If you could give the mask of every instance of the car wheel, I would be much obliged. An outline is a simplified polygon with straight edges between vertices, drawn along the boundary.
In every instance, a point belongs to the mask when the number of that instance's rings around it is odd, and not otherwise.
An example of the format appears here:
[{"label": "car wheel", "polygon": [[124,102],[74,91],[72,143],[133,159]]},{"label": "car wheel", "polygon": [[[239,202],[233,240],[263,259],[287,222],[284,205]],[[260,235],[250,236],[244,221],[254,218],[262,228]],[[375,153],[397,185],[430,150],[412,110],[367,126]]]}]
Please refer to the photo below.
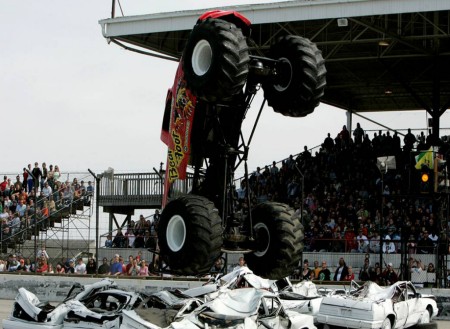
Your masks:
[{"label": "car wheel", "polygon": [[286,116],[297,117],[302,117],[313,112],[314,109],[319,105],[320,99],[323,95],[326,84],[326,70],[323,58],[321,52],[314,43],[307,39],[299,36],[290,35],[279,38],[275,44],[271,46],[269,57],[280,62],[274,79],[269,80],[263,84],[264,94],[269,104],[274,110]]},{"label": "car wheel", "polygon": [[216,259],[220,256],[222,243],[222,229],[221,220],[217,210],[212,202],[202,196],[192,195],[185,195],[169,202],[162,212],[160,222],[158,226],[158,241],[162,257],[172,272],[187,275],[196,275],[208,272]]},{"label": "car wheel", "polygon": [[387,318],[383,321],[381,329],[391,329],[391,322],[389,318]]},{"label": "car wheel", "polygon": [[184,74],[187,85],[196,96],[203,100],[211,102],[221,100],[225,100],[238,93],[242,90],[247,80],[249,57],[246,39],[241,30],[232,23],[219,19],[214,19],[208,18],[195,26],[190,35],[182,57]]},{"label": "car wheel", "polygon": [[420,320],[420,324],[427,324],[431,322],[431,314],[432,314],[430,309],[428,307],[425,312],[423,314]]},{"label": "car wheel", "polygon": [[269,202],[265,202],[256,206],[252,212],[254,237],[255,235],[254,252],[245,256],[245,258],[250,269],[256,274],[266,278],[275,279],[281,279],[291,274],[298,265],[303,247],[303,237],[304,239],[303,227],[297,219],[292,219],[293,211],[288,205],[281,203]]}]

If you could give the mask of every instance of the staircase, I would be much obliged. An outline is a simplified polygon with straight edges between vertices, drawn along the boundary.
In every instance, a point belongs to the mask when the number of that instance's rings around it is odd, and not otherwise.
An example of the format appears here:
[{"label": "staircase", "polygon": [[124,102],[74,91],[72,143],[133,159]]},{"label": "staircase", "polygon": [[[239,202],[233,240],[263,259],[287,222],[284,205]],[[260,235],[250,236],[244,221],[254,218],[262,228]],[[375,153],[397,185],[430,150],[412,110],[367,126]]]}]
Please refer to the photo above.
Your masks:
[{"label": "staircase", "polygon": [[[43,244],[45,244],[50,257],[59,261],[63,257],[71,257],[81,251],[86,251],[90,249],[95,242],[95,236],[93,242],[89,241],[90,221],[92,214],[91,197],[83,197],[68,204],[60,206],[50,214],[48,218],[38,218],[36,225],[34,225],[34,218],[30,219],[28,225],[23,221],[19,230],[12,235],[7,237],[3,237],[0,244],[1,248],[1,256],[4,260],[9,254],[19,254],[25,257],[33,257]],[[82,237],[78,239],[72,239],[73,233]]]}]

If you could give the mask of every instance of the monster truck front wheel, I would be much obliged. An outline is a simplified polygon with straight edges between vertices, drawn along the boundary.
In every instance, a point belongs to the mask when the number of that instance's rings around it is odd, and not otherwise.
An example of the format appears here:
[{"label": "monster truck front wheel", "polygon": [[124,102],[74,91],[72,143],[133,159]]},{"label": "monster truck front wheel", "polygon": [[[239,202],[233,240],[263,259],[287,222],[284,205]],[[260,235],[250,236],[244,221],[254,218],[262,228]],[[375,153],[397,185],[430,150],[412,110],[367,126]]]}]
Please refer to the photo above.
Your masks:
[{"label": "monster truck front wheel", "polygon": [[286,116],[297,117],[301,117],[311,113],[319,105],[320,99],[323,95],[326,84],[326,71],[323,58],[321,52],[314,43],[307,39],[299,36],[289,35],[279,38],[275,44],[271,46],[269,57],[279,61],[274,78],[269,80],[263,84],[264,93],[269,105],[276,111]]},{"label": "monster truck front wheel", "polygon": [[187,275],[195,275],[205,273],[209,271],[216,258],[220,256],[222,243],[222,231],[221,220],[217,210],[212,202],[202,196],[192,195],[185,195],[169,202],[162,212],[160,222],[158,226],[158,238],[160,250],[163,259],[169,267],[172,272]]},{"label": "monster truck front wheel", "polygon": [[232,23],[219,19],[208,18],[195,26],[190,35],[183,54],[183,65],[184,75],[188,86],[196,96],[206,101],[210,101],[225,100],[238,93],[243,87],[247,80],[249,58],[246,40],[241,30]]},{"label": "monster truck front wheel", "polygon": [[292,274],[293,270],[298,266],[303,248],[303,237],[304,239],[303,227],[297,219],[293,219],[293,210],[286,204],[271,202],[266,202],[256,206],[252,212],[253,224],[253,228],[255,239],[255,250],[252,254],[248,254],[245,258],[249,267],[255,274],[272,279],[280,279]]}]

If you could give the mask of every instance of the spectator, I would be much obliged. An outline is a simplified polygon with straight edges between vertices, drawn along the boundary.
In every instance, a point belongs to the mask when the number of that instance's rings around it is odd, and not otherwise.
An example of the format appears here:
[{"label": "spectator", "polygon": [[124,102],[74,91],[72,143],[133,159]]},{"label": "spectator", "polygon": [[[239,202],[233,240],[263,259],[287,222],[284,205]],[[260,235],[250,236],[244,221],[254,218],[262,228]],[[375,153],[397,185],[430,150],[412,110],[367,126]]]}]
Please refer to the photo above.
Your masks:
[{"label": "spectator", "polygon": [[82,274],[82,275],[86,274],[86,265],[81,257],[80,256],[77,260],[77,265],[75,267],[75,274]]},{"label": "spectator", "polygon": [[327,263],[326,261],[322,261],[322,267],[319,273],[318,278],[319,281],[330,281],[331,279],[331,273],[329,269],[327,267]]},{"label": "spectator", "polygon": [[117,231],[116,235],[114,238],[112,245],[113,248],[125,248],[126,246],[126,239],[123,233],[122,232],[121,228],[118,228]]},{"label": "spectator", "polygon": [[378,231],[374,231],[372,238],[370,239],[369,246],[369,251],[372,253],[379,253],[380,251],[380,237]]},{"label": "spectator", "polygon": [[59,274],[63,274],[65,273],[65,269],[61,264],[57,264],[56,269],[56,273]]},{"label": "spectator", "polygon": [[47,273],[53,274],[55,273],[53,267],[52,263],[49,263],[48,266],[48,271]]},{"label": "spectator", "polygon": [[106,257],[103,258],[103,263],[99,266],[98,270],[98,274],[109,274],[110,272],[110,266]]},{"label": "spectator", "polygon": [[369,281],[370,279],[370,262],[369,258],[366,257],[364,260],[364,263],[360,270],[358,279],[361,281]]},{"label": "spectator", "polygon": [[239,259],[239,262],[237,266],[235,267],[234,267],[233,271],[239,270],[239,269],[247,267],[244,257],[241,256]]},{"label": "spectator", "polygon": [[105,242],[105,247],[109,248],[113,247],[113,243],[112,236],[113,235],[109,234],[108,233],[107,238]]},{"label": "spectator", "polygon": [[129,255],[129,259],[128,263],[125,268],[125,272],[127,275],[131,275],[129,273],[130,268],[132,267],[134,263],[133,260],[134,262],[134,257],[131,255]]},{"label": "spectator", "polygon": [[358,145],[362,144],[363,139],[364,135],[365,134],[363,129],[361,128],[360,123],[357,123],[357,126],[353,132],[354,140],[355,144]]},{"label": "spectator", "polygon": [[38,259],[43,256],[47,259],[47,261],[49,260],[49,256],[46,250],[46,246],[47,245],[43,244],[41,245],[41,249],[37,251],[36,256],[37,260]]},{"label": "spectator", "polygon": [[42,189],[42,193],[47,199],[51,196],[53,191],[48,182],[45,182],[43,187]]},{"label": "spectator", "polygon": [[427,273],[435,273],[436,271],[433,263],[429,263],[428,267],[427,268]]},{"label": "spectator", "polygon": [[224,264],[225,264],[224,258],[220,256],[216,259],[214,264],[210,270],[210,273],[213,274],[224,274],[225,272],[225,268]]},{"label": "spectator", "polygon": [[345,262],[343,257],[342,256],[339,260],[339,263],[336,269],[333,279],[335,281],[344,281],[346,277],[348,274],[348,268]]},{"label": "spectator", "polygon": [[313,280],[314,278],[314,271],[309,268],[309,263],[307,259],[305,259],[303,263],[303,268],[300,277],[301,280]]},{"label": "spectator", "polygon": [[26,272],[28,271],[25,265],[25,261],[22,257],[19,261],[19,264],[17,268],[16,269],[17,272]]},{"label": "spectator", "polygon": [[398,281],[398,277],[393,268],[393,264],[391,262],[387,264],[387,268],[386,269],[383,273],[382,277],[386,285],[390,285],[393,284]]},{"label": "spectator", "polygon": [[354,275],[352,266],[348,266],[348,272],[344,279],[344,281],[353,281],[355,277],[355,275]]},{"label": "spectator", "polygon": [[146,261],[144,260],[142,260],[140,264],[138,276],[147,276],[149,275],[148,268],[146,264]]},{"label": "spectator", "polygon": [[122,275],[123,271],[122,263],[120,261],[120,257],[117,253],[114,257],[113,264],[111,265],[109,274],[112,275]]},{"label": "spectator", "polygon": [[[27,192],[29,193],[32,191],[33,187],[33,178],[31,174],[32,170],[32,168],[31,164],[28,164],[28,169],[24,168],[24,172],[26,172],[26,185],[25,183],[23,184],[27,186]],[[25,178],[25,175],[24,176]]]},{"label": "spectator", "polygon": [[357,250],[360,253],[367,253],[369,250],[369,241],[366,235],[363,234],[363,230],[361,229],[359,229],[359,233],[357,237],[356,238],[358,247]]},{"label": "spectator", "polygon": [[314,261],[314,270],[313,268],[314,275],[314,279],[317,280],[319,279],[319,274],[322,268],[320,266],[319,268],[319,263],[316,259],[316,261]]},{"label": "spectator", "polygon": [[386,235],[384,239],[385,240],[383,243],[383,253],[387,253],[389,254],[394,253],[396,252],[396,248],[394,242],[392,242],[389,236],[390,235]]},{"label": "spectator", "polygon": [[48,266],[47,259],[43,256],[38,259],[38,265],[36,269],[36,273],[47,273],[48,271]]},{"label": "spectator", "polygon": [[40,182],[40,186],[41,190],[44,188],[44,184],[47,180],[48,172],[48,168],[47,170],[46,164],[44,161],[42,164],[42,174]]},{"label": "spectator", "polygon": [[95,260],[93,258],[89,258],[88,262],[86,266],[86,274],[96,274],[96,270],[97,268]]},{"label": "spectator", "polygon": [[27,272],[34,272],[34,267],[33,269],[32,264],[30,258],[26,258],[25,261],[25,267]]},{"label": "spectator", "polygon": [[35,192],[37,192],[38,188],[39,188],[42,175],[42,172],[39,166],[38,162],[35,162],[34,167],[32,171],[32,175],[34,176],[33,187],[35,188]]},{"label": "spectator", "polygon": [[433,253],[434,246],[434,242],[429,238],[428,231],[424,230],[422,236],[417,245],[417,252],[420,254],[429,254]]},{"label": "spectator", "polygon": [[7,268],[9,272],[13,272],[16,271],[18,266],[19,266],[19,261],[18,263],[17,258],[15,254],[13,254],[9,256],[7,263]]},{"label": "spectator", "polygon": [[75,273],[75,269],[74,265],[75,267],[74,260],[72,259],[69,260],[69,265],[66,269],[65,273],[68,274],[73,274]]},{"label": "spectator", "polygon": [[138,264],[136,259],[132,259],[132,262],[130,268],[128,270],[127,275],[130,276],[138,276],[140,271],[140,268]]},{"label": "spectator", "polygon": [[55,168],[53,176],[54,180],[55,183],[60,180],[61,176],[61,173],[58,165],[55,165]]}]

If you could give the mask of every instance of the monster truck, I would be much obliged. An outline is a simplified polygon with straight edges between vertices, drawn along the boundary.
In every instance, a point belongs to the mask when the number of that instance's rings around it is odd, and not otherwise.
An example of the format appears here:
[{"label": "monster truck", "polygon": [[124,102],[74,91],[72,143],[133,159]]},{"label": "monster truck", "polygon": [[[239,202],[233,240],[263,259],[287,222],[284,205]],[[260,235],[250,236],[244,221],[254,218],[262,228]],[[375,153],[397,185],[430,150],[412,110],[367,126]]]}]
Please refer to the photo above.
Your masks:
[{"label": "monster truck", "polygon": [[[288,205],[276,202],[265,202],[249,207],[251,200],[247,194],[247,207],[241,207],[236,197],[234,182],[234,172],[243,162],[245,166],[244,180],[248,181],[247,157],[251,138],[245,142],[241,129],[241,125],[256,93],[262,88],[264,92],[264,100],[260,112],[266,102],[276,111],[286,116],[302,117],[312,112],[322,97],[326,83],[326,71],[321,52],[314,43],[302,37],[294,35],[281,36],[270,48],[266,56],[252,55],[249,48],[251,25],[249,20],[237,12],[216,10],[207,12],[200,17],[190,34],[179,64],[174,83],[167,96],[161,138],[168,146],[168,155],[164,186],[163,209],[158,227],[159,250],[164,263],[174,274],[196,275],[208,272],[215,260],[223,252],[235,252],[244,253],[248,265],[256,274],[269,278],[277,279],[289,275],[298,264],[303,246],[303,228],[298,219],[292,219],[293,211]],[[188,165],[192,170],[193,179],[190,194],[178,195],[175,182],[186,179]]]}]

